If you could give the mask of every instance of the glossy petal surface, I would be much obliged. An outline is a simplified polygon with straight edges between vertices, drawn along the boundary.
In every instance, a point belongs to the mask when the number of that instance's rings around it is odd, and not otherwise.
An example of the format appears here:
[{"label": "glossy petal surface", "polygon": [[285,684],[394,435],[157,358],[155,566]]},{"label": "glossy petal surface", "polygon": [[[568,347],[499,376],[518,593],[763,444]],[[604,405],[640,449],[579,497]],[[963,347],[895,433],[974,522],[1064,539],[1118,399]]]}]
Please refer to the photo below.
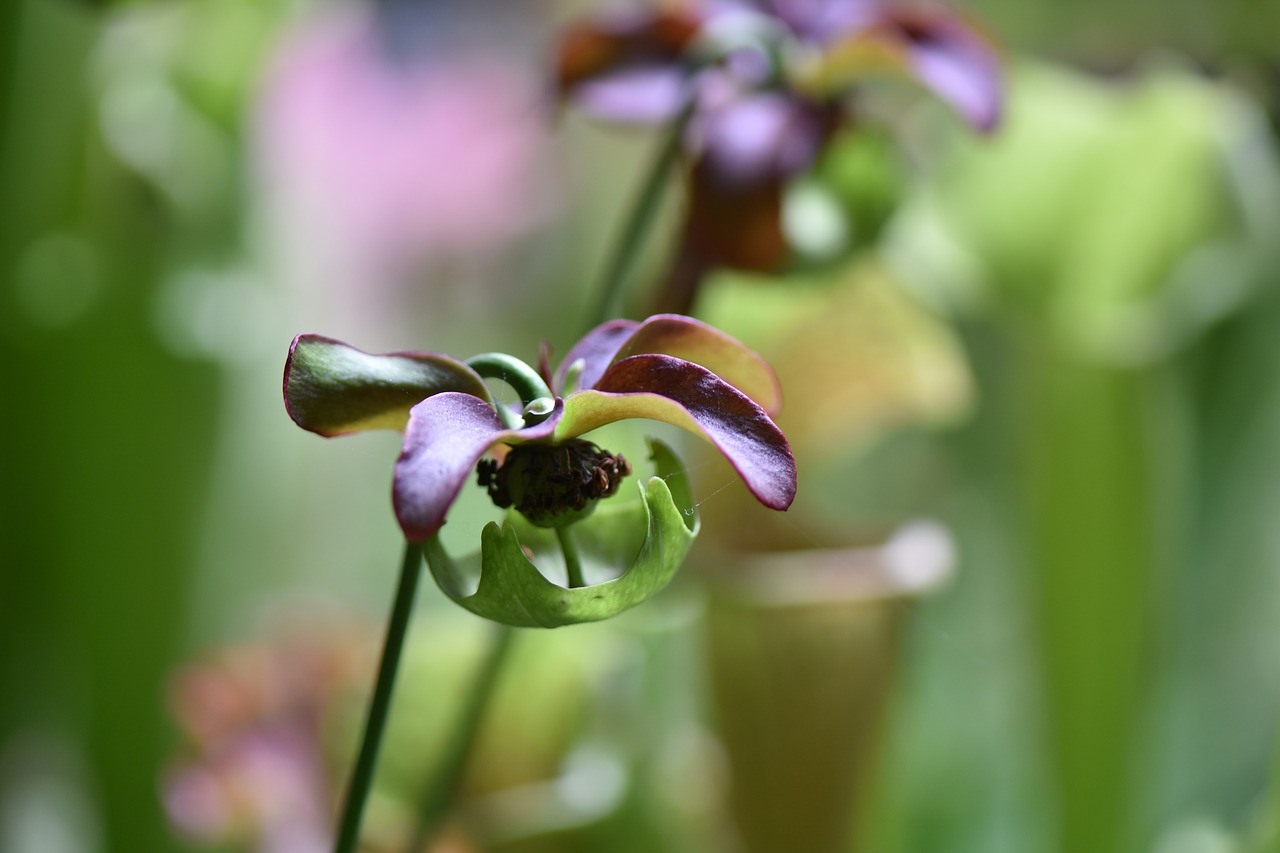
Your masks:
[{"label": "glossy petal surface", "polygon": [[580,358],[585,364],[577,385],[578,389],[592,389],[612,363],[639,354],[661,354],[673,356],[705,367],[751,398],[772,415],[781,405],[781,392],[774,371],[762,358],[738,340],[698,320],[678,314],[658,314],[639,322],[624,320],[609,321],[590,331],[567,354],[557,370],[553,387],[561,394],[568,367]]},{"label": "glossy petal surface", "polygon": [[584,560],[620,576],[573,590],[551,582],[531,562],[521,546],[528,547],[541,562],[555,549],[554,533],[532,527],[514,514],[500,527],[492,523],[483,530],[481,554],[458,561],[451,560],[435,537],[424,545],[428,565],[440,588],[460,605],[485,618],[519,627],[553,627],[606,619],[647,600],[667,585],[682,563],[697,533],[698,525],[682,468],[669,449],[652,441],[656,475],[640,486],[640,502],[613,502],[572,528]]},{"label": "glossy petal surface", "polygon": [[564,415],[554,432],[556,441],[578,436],[603,425],[628,418],[646,418],[673,424],[709,440],[724,454],[758,500],[770,508],[784,510],[792,503],[796,488],[796,466],[785,437],[759,405],[703,367],[668,355],[637,355],[619,361],[609,368],[594,389],[572,395],[565,403]]},{"label": "glossy petal surface", "polygon": [[580,359],[585,363],[577,384],[577,389],[591,388],[609,366],[619,349],[639,327],[640,323],[628,320],[612,320],[595,327],[574,345],[566,355],[557,369],[552,387],[557,394],[563,395],[565,375],[572,364]]},{"label": "glossy petal surface", "polygon": [[443,526],[447,512],[464,484],[472,477],[476,464],[488,449],[498,442],[519,443],[544,439],[552,434],[562,412],[562,403],[543,424],[519,430],[505,429],[491,404],[469,394],[448,392],[427,398],[411,410],[400,457],[395,466],[393,485],[393,507],[405,536],[412,541],[422,541],[431,537]]},{"label": "glossy petal surface", "polygon": [[612,360],[620,361],[631,356],[645,354],[663,354],[694,363],[707,369],[736,388],[771,414],[776,414],[781,404],[781,390],[775,373],[766,361],[740,341],[703,322],[681,315],[666,314],[651,316],[643,322],[616,352]]},{"label": "glossy petal surface", "polygon": [[285,402],[290,417],[302,428],[328,437],[368,429],[404,429],[411,408],[423,399],[442,392],[461,392],[487,401],[491,397],[482,379],[462,362],[437,353],[401,352],[378,355],[370,354],[330,338],[305,333],[294,339],[285,368],[283,386]]}]

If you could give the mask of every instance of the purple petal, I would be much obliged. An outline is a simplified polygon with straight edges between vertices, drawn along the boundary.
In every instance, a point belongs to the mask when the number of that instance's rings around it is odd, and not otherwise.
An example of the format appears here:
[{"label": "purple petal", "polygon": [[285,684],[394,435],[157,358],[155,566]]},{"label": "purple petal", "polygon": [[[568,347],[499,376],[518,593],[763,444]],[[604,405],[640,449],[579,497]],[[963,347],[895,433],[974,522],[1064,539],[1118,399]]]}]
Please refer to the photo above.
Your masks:
[{"label": "purple petal", "polygon": [[574,90],[574,99],[579,108],[590,115],[602,120],[628,124],[660,124],[674,119],[688,99],[691,88],[690,78],[683,70],[663,65],[651,64],[624,68],[579,84]]},{"label": "purple petal", "polygon": [[561,41],[557,63],[558,85],[562,93],[575,99],[584,110],[606,120],[649,123],[669,120],[675,116],[687,100],[690,86],[689,67],[683,54],[700,29],[700,22],[696,16],[674,10],[646,11],[614,14],[587,21],[569,29]]},{"label": "purple petal", "polygon": [[808,167],[814,160],[826,136],[829,122],[828,111],[817,105],[779,91],[723,97],[720,103],[708,105],[697,117],[694,130],[696,144],[701,151],[708,176],[727,187],[738,187],[758,185],[790,176]]},{"label": "purple petal", "polygon": [[833,48],[832,54],[843,52],[853,56],[871,51],[884,57],[952,107],[960,116],[977,129],[985,132],[994,128],[1000,120],[1004,99],[1003,70],[997,53],[988,40],[956,14],[942,10],[907,11],[899,9],[886,11],[874,24]]},{"label": "purple petal", "polygon": [[564,393],[565,376],[570,366],[579,359],[583,360],[584,366],[577,385],[579,389],[591,388],[609,366],[618,350],[641,324],[628,320],[612,320],[595,327],[573,346],[563,359],[555,375],[552,390],[558,394]]},{"label": "purple petal", "polygon": [[443,526],[447,512],[485,452],[497,443],[522,443],[544,439],[552,435],[563,411],[563,403],[557,399],[556,409],[544,423],[519,430],[505,429],[491,404],[469,394],[448,392],[430,397],[413,407],[410,413],[400,456],[395,466],[393,485],[393,507],[405,536],[412,541],[428,540]]},{"label": "purple petal", "polygon": [[884,0],[767,0],[766,5],[797,34],[810,41],[823,42],[868,24],[884,4]]},{"label": "purple petal", "polygon": [[665,355],[648,354],[629,357],[611,365],[594,389],[574,394],[565,401],[564,416],[556,430],[556,440],[566,440],[606,424],[628,418],[646,418],[670,423],[708,439],[728,459],[755,497],[770,508],[784,510],[791,504],[796,492],[796,470],[793,456],[784,435],[757,404],[709,371],[693,363]]},{"label": "purple petal", "polygon": [[766,361],[740,341],[703,322],[682,315],[664,314],[649,317],[641,324],[613,357],[614,361],[642,354],[660,354],[672,356],[704,367],[749,397],[771,415],[776,413],[781,405],[781,390],[775,373]]},{"label": "purple petal", "polygon": [[1004,99],[1002,68],[995,52],[987,42],[957,19],[938,15],[913,19],[912,26],[902,26],[902,31],[907,38],[908,66],[918,80],[953,108],[962,117],[978,130],[990,131],[999,123]]}]

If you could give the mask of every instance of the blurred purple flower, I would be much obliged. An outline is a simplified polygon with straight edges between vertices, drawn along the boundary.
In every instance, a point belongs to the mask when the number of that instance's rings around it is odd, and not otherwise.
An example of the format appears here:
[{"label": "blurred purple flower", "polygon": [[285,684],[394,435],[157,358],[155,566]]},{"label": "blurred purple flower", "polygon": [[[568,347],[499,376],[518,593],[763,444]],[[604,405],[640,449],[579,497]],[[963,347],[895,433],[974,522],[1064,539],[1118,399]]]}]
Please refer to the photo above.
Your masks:
[{"label": "blurred purple flower", "polygon": [[1003,100],[1003,80],[999,60],[988,40],[956,14],[941,8],[909,9],[895,3],[866,0],[710,0],[688,11],[665,9],[599,17],[569,29],[562,40],[557,69],[559,90],[586,112],[601,119],[626,123],[670,121],[684,108],[692,110],[684,145],[693,157],[689,210],[680,263],[721,265],[768,271],[776,270],[788,255],[781,225],[781,193],[786,181],[813,165],[839,123],[849,118],[848,93],[867,78],[888,72],[912,79],[948,104],[975,129],[986,132],[998,124]]},{"label": "blurred purple flower", "polygon": [[313,613],[309,627],[291,624],[271,642],[222,650],[182,668],[171,680],[169,694],[171,712],[185,740],[185,755],[168,769],[162,781],[164,806],[172,824],[193,841],[210,844],[233,844],[264,853],[320,853],[330,844],[330,806],[333,793],[323,735],[328,716],[340,697],[360,690],[366,665],[367,636],[342,624],[326,624],[318,631]]},{"label": "blurred purple flower", "polygon": [[353,6],[302,25],[282,42],[269,70],[257,111],[259,172],[268,193],[289,197],[288,213],[314,220],[318,249],[328,240],[342,241],[376,273],[397,272],[422,260],[484,252],[528,231],[549,215],[555,193],[546,177],[544,110],[530,75],[500,55],[473,51],[394,56],[372,10]]},{"label": "blurred purple flower", "polygon": [[232,839],[251,842],[260,853],[323,853],[330,843],[326,806],[328,791],[315,737],[298,726],[282,725],[251,730],[210,750],[199,762],[176,768],[168,775],[165,785],[165,806],[171,820],[185,834],[204,843],[217,843]]}]

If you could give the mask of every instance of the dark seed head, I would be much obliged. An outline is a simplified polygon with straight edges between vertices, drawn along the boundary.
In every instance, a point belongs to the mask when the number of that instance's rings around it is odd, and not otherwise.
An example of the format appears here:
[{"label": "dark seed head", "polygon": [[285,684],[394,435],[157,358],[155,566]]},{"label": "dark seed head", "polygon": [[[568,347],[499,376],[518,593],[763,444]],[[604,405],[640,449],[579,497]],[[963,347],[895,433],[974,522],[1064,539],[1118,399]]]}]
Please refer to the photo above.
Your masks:
[{"label": "dark seed head", "polygon": [[584,440],[574,439],[559,445],[519,445],[511,449],[504,460],[482,459],[477,466],[478,485],[486,488],[493,502],[501,508],[514,507],[536,526],[552,528],[574,523],[589,514],[599,500],[615,494],[622,479],[631,473],[631,466],[621,454],[613,455]]}]

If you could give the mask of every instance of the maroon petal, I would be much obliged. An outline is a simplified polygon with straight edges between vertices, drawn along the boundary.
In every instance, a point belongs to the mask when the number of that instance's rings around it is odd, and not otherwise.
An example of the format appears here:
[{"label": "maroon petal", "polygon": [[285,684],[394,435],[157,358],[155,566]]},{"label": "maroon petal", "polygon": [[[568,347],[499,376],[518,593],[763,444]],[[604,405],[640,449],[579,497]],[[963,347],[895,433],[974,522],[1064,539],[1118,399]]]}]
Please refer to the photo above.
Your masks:
[{"label": "maroon petal", "polygon": [[393,507],[405,536],[412,541],[428,540],[443,526],[447,512],[485,452],[497,443],[522,443],[544,439],[552,435],[563,411],[563,403],[558,401],[554,413],[543,423],[521,430],[506,430],[491,405],[476,397],[464,393],[448,392],[429,397],[411,409],[400,456],[395,466],[393,485]]},{"label": "maroon petal", "polygon": [[786,509],[794,499],[796,488],[796,467],[787,439],[759,405],[709,371],[693,363],[665,355],[650,354],[629,357],[612,365],[592,390],[573,395],[566,401],[564,416],[556,435],[561,440],[623,418],[640,417],[671,423],[705,437],[719,449],[738,472],[751,492],[765,505],[778,510]]},{"label": "maroon petal", "polygon": [[781,407],[781,391],[775,372],[763,358],[735,338],[705,323],[690,317],[676,314],[656,314],[644,320],[612,358],[616,361],[635,355],[648,354],[668,355],[703,366],[745,394],[773,416]]},{"label": "maroon petal", "polygon": [[781,270],[790,255],[781,220],[783,181],[779,179],[742,187],[729,186],[711,177],[705,158],[700,158],[690,172],[689,193],[681,236],[681,252],[687,254],[695,266],[717,267],[772,273]]},{"label": "maroon petal", "polygon": [[599,325],[590,331],[572,347],[559,366],[551,386],[554,393],[561,394],[565,391],[564,384],[566,373],[575,361],[582,360],[584,364],[577,385],[577,389],[591,388],[608,367],[621,346],[628,340],[640,324],[629,320],[613,320]]},{"label": "maroon petal", "polygon": [[602,119],[626,122],[659,122],[673,118],[687,100],[690,82],[684,52],[699,30],[700,22],[694,16],[673,10],[606,16],[580,24],[568,30],[560,45],[557,67],[558,83],[561,93],[574,98],[586,111]]},{"label": "maroon petal", "polygon": [[789,179],[812,164],[841,118],[837,104],[811,101],[791,93],[767,92],[758,94],[729,96],[699,116],[697,143],[700,153],[691,171],[681,250],[700,263],[770,273],[781,270],[790,256],[781,221],[783,187]]}]

